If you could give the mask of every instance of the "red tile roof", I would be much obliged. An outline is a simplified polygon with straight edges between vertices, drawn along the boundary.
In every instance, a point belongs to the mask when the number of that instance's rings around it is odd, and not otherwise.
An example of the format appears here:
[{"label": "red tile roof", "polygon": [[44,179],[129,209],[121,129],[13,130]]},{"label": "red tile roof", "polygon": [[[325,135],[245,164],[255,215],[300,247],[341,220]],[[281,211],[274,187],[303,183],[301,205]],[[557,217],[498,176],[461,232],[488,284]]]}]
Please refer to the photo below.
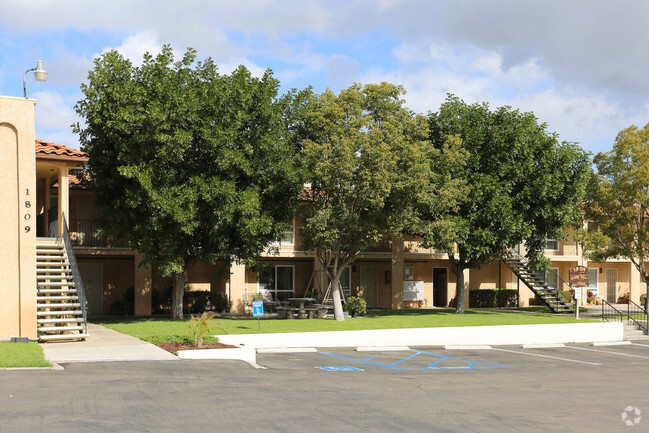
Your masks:
[{"label": "red tile roof", "polygon": [[87,159],[89,155],[85,152],[57,144],[36,139],[35,143],[35,147],[37,156],[46,156],[44,155],[53,156],[57,156],[79,158]]}]

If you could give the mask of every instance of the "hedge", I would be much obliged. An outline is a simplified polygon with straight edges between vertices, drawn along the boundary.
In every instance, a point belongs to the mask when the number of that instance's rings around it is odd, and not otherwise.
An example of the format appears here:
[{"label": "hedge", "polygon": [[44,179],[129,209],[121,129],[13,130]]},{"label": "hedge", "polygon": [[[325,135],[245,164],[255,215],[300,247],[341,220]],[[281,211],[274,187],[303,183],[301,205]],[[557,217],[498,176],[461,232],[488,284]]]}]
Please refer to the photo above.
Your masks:
[{"label": "hedge", "polygon": [[500,292],[500,307],[518,307],[518,291],[510,289],[479,289],[477,290],[470,290],[469,295],[469,304],[470,308],[495,308],[499,307],[498,302]]}]

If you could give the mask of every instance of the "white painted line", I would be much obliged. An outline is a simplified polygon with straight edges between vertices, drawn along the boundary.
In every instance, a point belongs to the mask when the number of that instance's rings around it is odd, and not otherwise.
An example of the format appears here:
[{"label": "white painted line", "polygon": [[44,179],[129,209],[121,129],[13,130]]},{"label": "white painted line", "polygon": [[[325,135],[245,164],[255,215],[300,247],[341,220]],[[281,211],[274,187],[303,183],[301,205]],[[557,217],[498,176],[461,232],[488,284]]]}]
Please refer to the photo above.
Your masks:
[{"label": "white painted line", "polygon": [[645,359],[649,359],[649,357],[645,356],[636,355],[610,351],[600,350],[581,347],[569,346],[567,346],[567,348],[579,350],[590,351],[608,354],[612,354],[622,356],[637,358]]},{"label": "white painted line", "polygon": [[565,347],[565,344],[561,343],[558,343],[554,344],[523,344],[521,347],[525,349],[536,349],[555,348],[560,348]]},{"label": "white painted line", "polygon": [[636,346],[649,347],[649,345],[645,344],[638,343],[632,342],[632,345]]},{"label": "white painted line", "polygon": [[594,342],[589,345],[594,346],[613,346],[624,345],[628,345],[633,344],[629,341],[613,341],[611,342]]},{"label": "white painted line", "polygon": [[277,348],[258,348],[256,353],[306,353],[317,352],[317,349],[313,347],[295,347],[293,348],[289,347],[281,347]]},{"label": "white painted line", "polygon": [[447,345],[443,346],[445,350],[488,350],[492,349],[492,347],[488,345]]},{"label": "white painted line", "polygon": [[551,359],[578,363],[598,366],[603,365],[599,363],[589,362],[577,360],[552,356],[539,354],[524,352],[497,348],[493,348],[493,350],[511,353],[521,354],[530,356],[534,356],[539,357]]},{"label": "white painted line", "polygon": [[407,346],[360,346],[356,347],[355,351],[362,352],[372,352],[376,351],[380,352],[389,351],[408,351],[411,349]]}]

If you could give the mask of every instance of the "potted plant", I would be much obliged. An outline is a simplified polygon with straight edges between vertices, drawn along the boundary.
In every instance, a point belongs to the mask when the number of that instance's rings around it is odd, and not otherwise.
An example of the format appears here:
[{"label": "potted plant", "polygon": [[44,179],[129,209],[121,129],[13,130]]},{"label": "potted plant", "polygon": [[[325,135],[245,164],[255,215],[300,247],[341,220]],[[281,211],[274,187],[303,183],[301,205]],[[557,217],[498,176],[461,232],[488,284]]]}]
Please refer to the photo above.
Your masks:
[{"label": "potted plant", "polygon": [[348,312],[351,317],[362,316],[366,315],[367,307],[366,301],[362,297],[351,296],[346,299],[345,307],[344,305],[344,310]]}]

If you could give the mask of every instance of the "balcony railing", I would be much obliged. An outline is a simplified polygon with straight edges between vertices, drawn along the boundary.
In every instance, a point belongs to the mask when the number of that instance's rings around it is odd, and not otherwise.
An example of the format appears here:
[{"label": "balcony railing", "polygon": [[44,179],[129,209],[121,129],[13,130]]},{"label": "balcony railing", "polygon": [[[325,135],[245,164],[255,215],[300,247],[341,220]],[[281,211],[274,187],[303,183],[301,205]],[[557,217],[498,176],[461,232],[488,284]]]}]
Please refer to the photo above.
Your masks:
[{"label": "balcony railing", "polygon": [[78,219],[70,219],[70,236],[73,247],[97,247],[120,248],[128,248],[127,242],[123,239],[105,238],[99,236],[98,229],[98,224],[96,220]]}]

